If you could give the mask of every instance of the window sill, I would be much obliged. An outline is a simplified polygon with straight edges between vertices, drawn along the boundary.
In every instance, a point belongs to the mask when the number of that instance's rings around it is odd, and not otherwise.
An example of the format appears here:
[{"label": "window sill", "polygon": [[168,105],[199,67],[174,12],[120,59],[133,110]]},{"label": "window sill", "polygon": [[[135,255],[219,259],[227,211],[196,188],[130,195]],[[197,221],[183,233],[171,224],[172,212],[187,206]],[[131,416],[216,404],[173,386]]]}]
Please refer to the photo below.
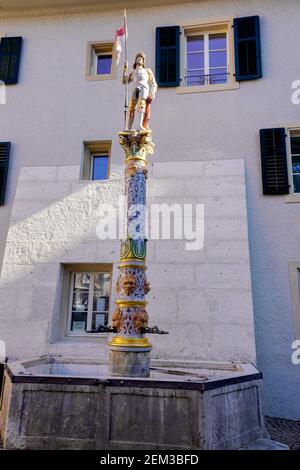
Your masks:
[{"label": "window sill", "polygon": [[192,86],[189,87],[185,86],[181,86],[176,88],[176,93],[179,94],[200,93],[205,92],[222,91],[238,89],[240,87],[239,82],[235,81],[234,81],[224,84],[214,85]]},{"label": "window sill", "polygon": [[107,182],[112,180],[109,178],[105,178],[107,179],[100,179],[96,180],[88,179],[81,179],[77,182],[84,184],[91,183],[95,184],[96,183],[103,182]]},{"label": "window sill", "polygon": [[103,178],[102,180],[98,180],[82,179],[78,180],[78,183],[101,183],[101,181],[108,182],[106,181],[111,181],[111,178]]},{"label": "window sill", "polygon": [[284,196],[284,202],[287,203],[300,203],[300,192],[299,194],[293,193],[295,194],[291,194]]},{"label": "window sill", "polygon": [[97,81],[108,80],[112,80],[116,79],[116,78],[115,74],[105,74],[101,75],[86,75],[85,77],[87,81]]},{"label": "window sill", "polygon": [[63,338],[67,341],[78,340],[88,340],[86,341],[95,340],[100,338],[104,338],[107,339],[108,337],[108,333],[94,333],[90,334],[69,334]]}]

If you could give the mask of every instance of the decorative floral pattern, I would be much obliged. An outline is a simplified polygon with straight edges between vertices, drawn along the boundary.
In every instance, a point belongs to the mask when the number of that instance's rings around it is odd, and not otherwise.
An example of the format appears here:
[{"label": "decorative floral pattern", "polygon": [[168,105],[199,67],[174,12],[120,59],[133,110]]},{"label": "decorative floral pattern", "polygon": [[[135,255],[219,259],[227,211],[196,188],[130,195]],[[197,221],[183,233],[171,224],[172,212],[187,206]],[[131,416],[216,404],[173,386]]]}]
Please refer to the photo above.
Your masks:
[{"label": "decorative floral pattern", "polygon": [[122,241],[121,244],[121,261],[125,260],[130,259],[144,260],[146,257],[146,243],[147,241],[140,238],[136,240],[134,240],[127,238],[127,239]]},{"label": "decorative floral pattern", "polygon": [[128,210],[133,205],[145,205],[146,203],[146,181],[145,174],[141,172],[137,172],[129,181],[127,187],[128,187],[128,191],[127,198]]},{"label": "decorative floral pattern", "polygon": [[[143,334],[143,330],[148,326],[148,316],[147,312],[144,308],[136,307],[128,307],[124,308],[118,309],[117,310],[114,315],[116,315],[115,324],[111,325],[114,326],[119,334],[122,334],[128,336],[135,336]],[[119,310],[120,313],[116,314],[116,313]]]},{"label": "decorative floral pattern", "polygon": [[[151,132],[143,132],[132,131],[119,133],[120,143],[126,154],[126,165],[125,176],[127,200],[127,238],[121,242],[121,264],[119,268],[119,274],[116,286],[116,291],[119,295],[118,306],[112,317],[112,325],[121,336],[136,338],[141,338],[145,329],[148,325],[148,314],[144,307],[145,303],[145,296],[150,290],[150,285],[146,278],[145,264],[146,252],[146,241],[143,226],[146,204],[147,156],[153,153],[154,144],[151,139]],[[137,224],[139,230],[135,230],[142,235],[136,240],[131,232],[131,228]]]},{"label": "decorative floral pattern", "polygon": [[134,160],[129,162],[125,172],[126,179],[130,179],[130,178],[134,177],[137,172],[140,172],[144,174],[146,179],[148,172],[146,162],[140,160],[136,161],[135,162]]},{"label": "decorative floral pattern", "polygon": [[146,293],[145,290],[145,270],[140,268],[121,268],[120,272],[116,286],[116,292],[120,295],[122,300],[127,300],[143,301]]}]

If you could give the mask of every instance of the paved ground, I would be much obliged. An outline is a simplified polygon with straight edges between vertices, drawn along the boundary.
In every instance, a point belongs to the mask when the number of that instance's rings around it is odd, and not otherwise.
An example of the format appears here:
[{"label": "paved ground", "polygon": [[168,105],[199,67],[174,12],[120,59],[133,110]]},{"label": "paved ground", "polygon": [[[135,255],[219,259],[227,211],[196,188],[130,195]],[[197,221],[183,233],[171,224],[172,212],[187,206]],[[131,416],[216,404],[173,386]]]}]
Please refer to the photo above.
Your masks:
[{"label": "paved ground", "polygon": [[291,450],[300,450],[300,421],[295,421],[277,418],[266,417],[266,425],[272,439],[285,444],[289,446]]}]

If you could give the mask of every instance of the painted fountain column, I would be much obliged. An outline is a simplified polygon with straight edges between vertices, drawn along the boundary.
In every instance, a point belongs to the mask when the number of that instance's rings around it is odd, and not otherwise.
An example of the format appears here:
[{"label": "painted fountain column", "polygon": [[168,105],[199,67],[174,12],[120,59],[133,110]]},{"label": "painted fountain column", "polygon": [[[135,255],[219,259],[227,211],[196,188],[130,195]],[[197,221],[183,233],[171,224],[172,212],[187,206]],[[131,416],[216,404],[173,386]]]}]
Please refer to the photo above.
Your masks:
[{"label": "painted fountain column", "polygon": [[119,132],[120,144],[125,152],[126,158],[125,180],[127,205],[126,234],[121,243],[121,251],[119,269],[119,274],[116,286],[116,291],[119,297],[116,303],[116,309],[112,317],[112,326],[117,334],[109,344],[110,352],[110,373],[114,375],[120,375],[136,377],[146,377],[150,375],[150,357],[151,345],[144,332],[148,324],[148,315],[146,309],[147,304],[145,297],[150,289],[146,276],[146,246],[147,242],[145,232],[146,189],[147,171],[147,157],[153,153],[154,145],[151,139],[151,130],[130,131]]}]

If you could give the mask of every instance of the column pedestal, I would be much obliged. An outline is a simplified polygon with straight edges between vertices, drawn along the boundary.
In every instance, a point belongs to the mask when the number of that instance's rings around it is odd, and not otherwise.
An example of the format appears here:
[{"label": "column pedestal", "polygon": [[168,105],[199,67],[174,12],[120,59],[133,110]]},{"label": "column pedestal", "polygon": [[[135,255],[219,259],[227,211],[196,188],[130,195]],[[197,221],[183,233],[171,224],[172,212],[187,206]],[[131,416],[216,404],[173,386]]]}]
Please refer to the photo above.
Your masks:
[{"label": "column pedestal", "polygon": [[141,351],[139,350],[134,351],[133,348],[123,350],[111,347],[109,357],[109,370],[111,375],[125,376],[134,377],[149,377],[150,373],[150,349]]}]

